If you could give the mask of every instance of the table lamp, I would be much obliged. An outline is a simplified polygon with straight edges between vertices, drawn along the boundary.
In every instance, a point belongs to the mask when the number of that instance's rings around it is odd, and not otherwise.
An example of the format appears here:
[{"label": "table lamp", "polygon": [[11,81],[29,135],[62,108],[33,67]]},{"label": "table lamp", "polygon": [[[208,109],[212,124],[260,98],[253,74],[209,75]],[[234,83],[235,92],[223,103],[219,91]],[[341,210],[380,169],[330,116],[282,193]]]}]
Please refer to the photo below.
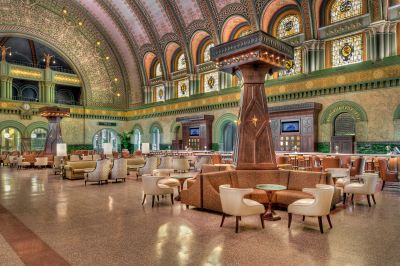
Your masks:
[{"label": "table lamp", "polygon": [[149,154],[150,152],[150,147],[149,143],[142,143],[142,149],[141,149],[143,154]]},{"label": "table lamp", "polygon": [[[60,166],[62,170],[64,163],[64,157],[68,156],[67,155],[67,144],[65,143],[57,143],[56,148],[56,154],[58,157],[62,157],[60,159]],[[61,173],[62,175],[62,172]]]},{"label": "table lamp", "polygon": [[112,148],[112,144],[110,143],[103,143],[103,150],[104,156],[105,154],[107,158],[110,154],[111,156],[113,151]]}]

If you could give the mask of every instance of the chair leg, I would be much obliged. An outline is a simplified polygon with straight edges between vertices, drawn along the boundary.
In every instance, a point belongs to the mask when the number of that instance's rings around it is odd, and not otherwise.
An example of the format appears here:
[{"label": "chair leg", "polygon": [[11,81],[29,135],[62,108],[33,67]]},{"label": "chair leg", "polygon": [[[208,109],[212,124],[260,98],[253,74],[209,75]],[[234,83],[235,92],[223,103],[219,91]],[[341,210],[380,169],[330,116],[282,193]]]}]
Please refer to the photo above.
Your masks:
[{"label": "chair leg", "polygon": [[374,195],[375,194],[371,194],[371,196],[375,205],[376,205],[376,201]]},{"label": "chair leg", "polygon": [[264,219],[264,214],[260,214],[260,217],[261,223],[263,230],[265,228]]},{"label": "chair leg", "polygon": [[318,216],[318,218],[319,226],[321,234],[325,233],[323,231],[322,216]]},{"label": "chair leg", "polygon": [[186,209],[189,209],[189,205],[186,205]]},{"label": "chair leg", "polygon": [[239,221],[241,221],[241,216],[239,216]]},{"label": "chair leg", "polygon": [[290,228],[292,220],[292,213],[288,213],[288,228]]},{"label": "chair leg", "polygon": [[354,192],[351,197],[351,203],[354,204]]},{"label": "chair leg", "polygon": [[385,185],[385,181],[383,181],[381,191],[383,191]]},{"label": "chair leg", "polygon": [[159,195],[157,195],[157,201],[159,201]]},{"label": "chair leg", "polygon": [[236,216],[236,231],[234,232],[238,233],[239,227],[239,216]]},{"label": "chair leg", "polygon": [[305,216],[303,216],[302,221],[305,221]]},{"label": "chair leg", "polygon": [[146,198],[146,194],[144,194],[143,201],[142,200],[142,204],[143,206]]},{"label": "chair leg", "polygon": [[85,179],[85,187],[87,182]]},{"label": "chair leg", "polygon": [[330,217],[329,213],[327,216],[327,218],[330,228],[333,228]]},{"label": "chair leg", "polygon": [[343,193],[343,205],[347,204],[346,203],[346,201],[347,193]]},{"label": "chair leg", "polygon": [[152,209],[154,207],[155,195],[153,195],[152,198]]},{"label": "chair leg", "polygon": [[171,198],[172,206],[174,204],[174,200],[173,193],[171,193]]},{"label": "chair leg", "polygon": [[221,219],[220,227],[222,227],[225,219],[225,215],[223,212],[222,217],[222,221]]},{"label": "chair leg", "polygon": [[370,196],[371,195],[367,194],[367,198],[369,207],[371,207]]}]

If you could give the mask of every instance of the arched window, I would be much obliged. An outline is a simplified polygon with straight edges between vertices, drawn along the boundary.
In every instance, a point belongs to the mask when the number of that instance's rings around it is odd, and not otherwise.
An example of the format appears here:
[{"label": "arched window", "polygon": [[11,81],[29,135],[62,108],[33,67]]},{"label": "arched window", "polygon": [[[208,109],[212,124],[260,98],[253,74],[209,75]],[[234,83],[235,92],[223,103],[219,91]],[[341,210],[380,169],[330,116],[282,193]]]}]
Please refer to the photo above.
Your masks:
[{"label": "arched window", "polygon": [[32,86],[24,86],[21,90],[21,100],[28,101],[38,101],[38,97],[37,88],[36,88]]},{"label": "arched window", "polygon": [[223,150],[229,152],[233,151],[234,149],[236,134],[237,128],[235,123],[233,122],[229,122],[224,126],[223,131]]},{"label": "arched window", "polygon": [[348,136],[355,135],[356,131],[355,130],[355,121],[352,115],[346,112],[338,115],[337,116],[334,121],[334,135],[337,136]]},{"label": "arched window", "polygon": [[301,29],[300,28],[300,21],[299,16],[290,14],[284,17],[279,23],[277,31],[277,37],[279,38],[283,38],[291,36],[300,33]]},{"label": "arched window", "polygon": [[44,150],[45,146],[46,139],[47,135],[47,130],[42,128],[36,128],[38,129],[34,129],[31,133],[31,149],[34,151],[40,151]]},{"label": "arched window", "polygon": [[159,77],[162,76],[162,72],[160,63],[156,63],[155,70],[155,77]]},{"label": "arched window", "polygon": [[137,128],[135,128],[132,137],[133,138],[134,150],[140,150],[141,146],[141,131]]},{"label": "arched window", "polygon": [[333,67],[351,64],[361,62],[363,61],[363,51],[362,34],[357,34],[359,35],[355,35],[347,37],[332,41],[332,49],[331,53],[332,59],[332,65]]},{"label": "arched window", "polygon": [[357,16],[362,15],[362,0],[334,0],[331,7],[330,12],[330,23],[334,23],[337,22],[353,17]]},{"label": "arched window", "polygon": [[1,131],[1,151],[5,151],[9,152],[14,151],[21,151],[21,134],[17,129],[13,128],[6,128]]},{"label": "arched window", "polygon": [[302,72],[302,55],[301,48],[296,48],[294,51],[294,56],[293,60],[288,60],[285,64],[285,69],[284,69],[279,72],[279,76],[288,76],[298,74]]},{"label": "arched window", "polygon": [[119,137],[115,131],[110,129],[102,129],[95,134],[93,140],[93,148],[99,152],[101,152],[103,148],[103,144],[106,143],[111,143],[112,145],[113,151],[118,151],[118,145],[120,144],[120,140]]},{"label": "arched window", "polygon": [[161,138],[160,129],[158,127],[154,127],[151,132],[152,142],[152,150],[160,150],[160,142]]},{"label": "arched window", "polygon": [[183,70],[186,69],[186,62],[185,55],[182,53],[178,58],[177,64],[177,68],[178,72],[179,70]]},{"label": "arched window", "polygon": [[203,58],[203,62],[209,62],[211,58],[210,53],[210,49],[215,46],[214,45],[213,43],[209,43],[204,49]]}]

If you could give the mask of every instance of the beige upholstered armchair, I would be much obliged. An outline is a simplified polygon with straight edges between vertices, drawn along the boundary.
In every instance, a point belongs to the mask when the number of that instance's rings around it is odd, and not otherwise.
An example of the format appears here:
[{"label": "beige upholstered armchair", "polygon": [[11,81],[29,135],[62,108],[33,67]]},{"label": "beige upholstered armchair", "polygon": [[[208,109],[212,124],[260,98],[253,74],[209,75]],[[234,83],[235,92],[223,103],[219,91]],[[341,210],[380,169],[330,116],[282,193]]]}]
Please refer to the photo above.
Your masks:
[{"label": "beige upholstered armchair", "polygon": [[34,161],[34,166],[37,167],[47,167],[48,162],[48,158],[46,157],[37,157],[35,163]]},{"label": "beige upholstered armchair", "polygon": [[265,213],[265,209],[263,205],[255,201],[248,199],[244,198],[244,196],[253,192],[253,189],[249,188],[241,188],[243,189],[235,188],[231,188],[230,185],[219,185],[220,196],[223,214],[220,226],[222,228],[226,215],[236,216],[236,233],[238,233],[239,227],[239,220],[241,220],[241,217],[244,216],[259,215],[261,220],[262,228],[264,228],[264,223],[263,214]]},{"label": "beige upholstered armchair", "polygon": [[163,156],[165,157],[161,157],[161,162],[159,166],[158,165],[158,169],[172,169],[172,165],[173,157],[169,156]]},{"label": "beige upholstered armchair", "polygon": [[172,162],[172,167],[175,171],[180,172],[188,172],[190,168],[189,162],[188,159],[184,158],[174,158]]},{"label": "beige upholstered armchair", "polygon": [[111,178],[109,178],[117,183],[119,180],[123,180],[121,181],[125,182],[128,172],[127,169],[127,161],[125,158],[121,158],[119,159],[115,159],[111,173]]},{"label": "beige upholstered armchair", "polygon": [[79,161],[80,160],[79,155],[70,155],[70,159],[68,160],[73,161]]},{"label": "beige upholstered armchair", "polygon": [[91,155],[86,155],[88,156],[83,155],[82,158],[83,161],[88,161],[93,160],[93,156]]},{"label": "beige upholstered armchair", "polygon": [[61,173],[61,161],[62,157],[60,156],[54,156],[53,164],[54,174]]},{"label": "beige upholstered armchair", "polygon": [[152,196],[152,207],[154,207],[154,203],[156,195],[159,200],[159,195],[166,195],[170,194],[172,204],[174,204],[173,193],[173,188],[163,184],[159,184],[159,180],[163,177],[148,176],[144,176],[142,177],[143,183],[143,189],[144,195],[142,203],[142,206],[145,202],[147,194]]},{"label": "beige upholstered armchair", "polygon": [[352,195],[351,199],[353,204],[354,194],[357,194],[366,195],[367,197],[369,207],[371,207],[370,196],[372,197],[374,204],[376,204],[374,193],[376,189],[378,178],[378,174],[372,173],[366,173],[364,174],[357,177],[359,177],[363,179],[363,183],[353,183],[345,185],[344,190],[344,194],[343,201],[344,205],[346,201],[346,197],[347,193],[353,194]]},{"label": "beige upholstered armchair", "polygon": [[111,161],[108,159],[103,159],[105,160],[100,160],[96,162],[96,166],[95,170],[91,172],[85,173],[85,187],[87,182],[96,182],[101,185],[104,181],[104,183],[108,183],[108,179],[111,167]]},{"label": "beige upholstered armchair", "polygon": [[154,171],[157,167],[158,163],[158,158],[154,156],[146,158],[146,162],[145,165],[141,168],[138,169],[137,176],[138,177],[146,174],[147,175],[152,175],[153,169]]},{"label": "beige upholstered armchair", "polygon": [[331,178],[336,179],[335,186],[343,188],[346,184],[350,183],[350,169],[348,168],[326,168],[325,171],[331,174]]},{"label": "beige upholstered armchair", "polygon": [[323,233],[322,216],[326,216],[331,229],[332,225],[330,218],[330,210],[333,196],[334,192],[334,187],[330,185],[321,184],[317,184],[315,188],[305,188],[301,191],[311,194],[314,198],[301,199],[294,202],[288,206],[288,228],[290,228],[292,219],[292,214],[302,215],[304,220],[306,216],[318,217],[320,232]]}]

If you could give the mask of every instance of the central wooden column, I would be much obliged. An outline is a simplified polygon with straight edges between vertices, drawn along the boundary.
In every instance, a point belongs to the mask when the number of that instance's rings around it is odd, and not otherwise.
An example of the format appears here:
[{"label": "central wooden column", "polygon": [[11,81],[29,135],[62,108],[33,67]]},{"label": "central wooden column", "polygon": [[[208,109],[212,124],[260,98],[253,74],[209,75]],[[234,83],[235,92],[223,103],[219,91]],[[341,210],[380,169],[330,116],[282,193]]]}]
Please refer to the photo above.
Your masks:
[{"label": "central wooden column", "polygon": [[262,31],[259,31],[233,41],[219,45],[211,49],[211,57],[216,62],[219,69],[226,72],[233,73],[236,71],[241,71],[243,78],[243,84],[239,110],[238,131],[236,147],[234,154],[237,170],[268,170],[277,169],[275,154],[270,125],[264,84],[266,74],[277,71],[284,66],[285,62],[293,57],[293,47],[284,43]]}]

